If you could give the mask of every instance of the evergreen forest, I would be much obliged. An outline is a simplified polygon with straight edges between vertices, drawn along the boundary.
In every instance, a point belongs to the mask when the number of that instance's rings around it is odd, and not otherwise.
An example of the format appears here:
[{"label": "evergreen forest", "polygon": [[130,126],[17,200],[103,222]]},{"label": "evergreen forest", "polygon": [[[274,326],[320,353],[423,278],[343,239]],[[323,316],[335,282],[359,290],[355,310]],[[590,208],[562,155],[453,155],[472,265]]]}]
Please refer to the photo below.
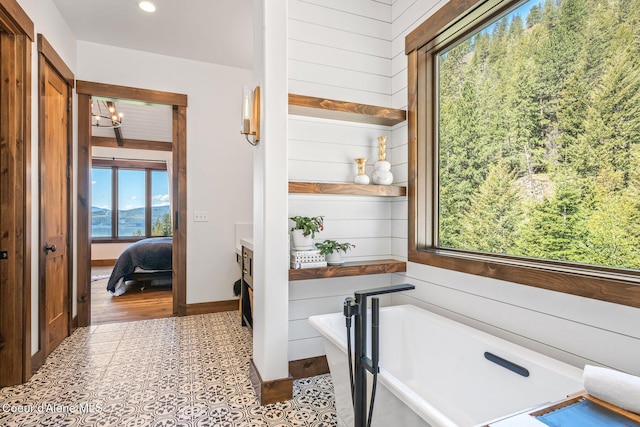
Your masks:
[{"label": "evergreen forest", "polygon": [[438,55],[439,91],[438,99],[439,247],[634,269],[640,269],[640,0],[543,0],[533,1]]}]

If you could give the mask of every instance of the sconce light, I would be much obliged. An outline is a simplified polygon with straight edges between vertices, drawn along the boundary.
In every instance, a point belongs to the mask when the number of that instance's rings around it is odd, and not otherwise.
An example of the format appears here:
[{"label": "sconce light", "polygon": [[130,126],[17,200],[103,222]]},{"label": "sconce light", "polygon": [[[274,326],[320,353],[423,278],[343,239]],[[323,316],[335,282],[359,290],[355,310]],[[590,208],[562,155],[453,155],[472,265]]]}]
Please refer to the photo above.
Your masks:
[{"label": "sconce light", "polygon": [[[256,86],[252,92],[250,88],[245,86],[243,89],[242,112],[241,135],[242,133],[251,145],[256,146],[260,139],[260,87]],[[249,139],[249,135],[254,136],[253,142]]]}]

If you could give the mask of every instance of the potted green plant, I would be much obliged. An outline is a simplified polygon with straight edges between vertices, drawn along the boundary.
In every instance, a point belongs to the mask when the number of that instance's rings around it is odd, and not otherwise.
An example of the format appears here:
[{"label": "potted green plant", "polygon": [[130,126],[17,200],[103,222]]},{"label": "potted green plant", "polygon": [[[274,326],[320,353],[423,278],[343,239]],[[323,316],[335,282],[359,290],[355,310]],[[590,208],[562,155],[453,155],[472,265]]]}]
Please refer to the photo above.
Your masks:
[{"label": "potted green plant", "polygon": [[347,242],[343,243],[339,243],[334,240],[325,240],[320,243],[315,243],[315,247],[319,249],[321,254],[325,255],[326,260],[328,264],[333,265],[338,265],[343,263],[341,256],[341,252],[345,253],[352,248],[355,248],[355,245]]},{"label": "potted green plant", "polygon": [[300,216],[289,217],[294,222],[294,226],[291,228],[291,232],[294,248],[298,250],[306,250],[313,249],[313,238],[315,237],[315,233],[319,232],[323,230],[323,216],[310,217]]}]

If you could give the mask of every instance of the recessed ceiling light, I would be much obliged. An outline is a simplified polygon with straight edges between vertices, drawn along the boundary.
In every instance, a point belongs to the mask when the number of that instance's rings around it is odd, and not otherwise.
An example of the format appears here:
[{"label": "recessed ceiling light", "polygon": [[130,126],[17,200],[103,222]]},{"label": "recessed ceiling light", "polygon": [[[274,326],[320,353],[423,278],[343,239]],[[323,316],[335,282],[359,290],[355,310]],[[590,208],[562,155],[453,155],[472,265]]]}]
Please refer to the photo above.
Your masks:
[{"label": "recessed ceiling light", "polygon": [[148,12],[154,12],[156,11],[156,7],[155,6],[152,2],[148,1],[142,1],[138,3],[141,10]]}]

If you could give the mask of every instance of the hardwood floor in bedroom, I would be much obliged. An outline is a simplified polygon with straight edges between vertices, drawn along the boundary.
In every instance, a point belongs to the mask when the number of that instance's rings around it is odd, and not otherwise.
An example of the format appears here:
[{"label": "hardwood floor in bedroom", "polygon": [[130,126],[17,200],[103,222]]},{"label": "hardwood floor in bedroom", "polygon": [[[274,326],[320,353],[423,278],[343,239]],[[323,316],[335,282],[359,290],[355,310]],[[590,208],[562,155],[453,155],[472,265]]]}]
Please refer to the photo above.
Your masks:
[{"label": "hardwood floor in bedroom", "polygon": [[[112,267],[93,267],[92,272],[91,305],[91,325],[141,320],[163,318],[172,316],[172,291],[170,287],[142,287],[138,284],[128,285],[126,294],[114,297],[106,290],[108,276],[111,272]],[[102,277],[97,280],[93,280],[94,277]]]}]

